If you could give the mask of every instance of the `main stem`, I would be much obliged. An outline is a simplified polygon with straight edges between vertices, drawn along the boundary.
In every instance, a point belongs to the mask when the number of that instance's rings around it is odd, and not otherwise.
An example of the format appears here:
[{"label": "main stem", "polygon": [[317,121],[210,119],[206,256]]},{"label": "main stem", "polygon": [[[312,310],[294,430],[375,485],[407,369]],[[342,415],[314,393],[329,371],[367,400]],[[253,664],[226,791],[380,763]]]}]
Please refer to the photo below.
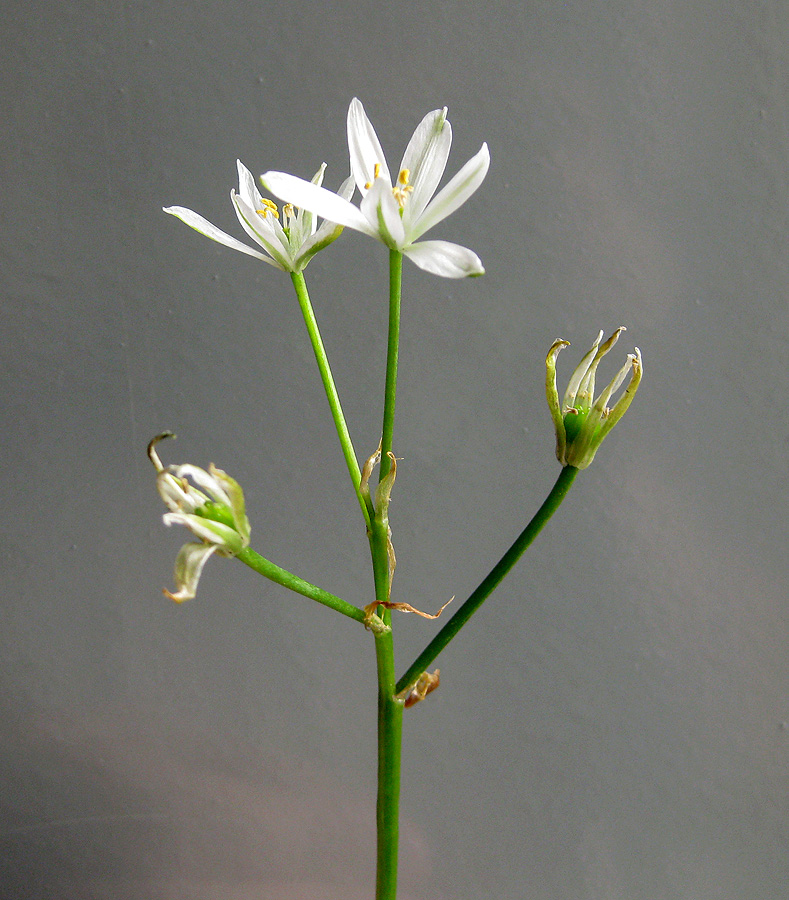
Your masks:
[{"label": "main stem", "polygon": [[[395,900],[397,891],[400,775],[402,734],[403,702],[396,699],[393,636],[391,631],[391,611],[383,608],[382,617],[390,631],[375,636],[378,684],[378,760],[377,773],[378,785],[376,811],[377,841],[376,900]],[[389,305],[389,325],[380,471],[381,479],[388,474],[391,464],[388,454],[392,447],[396,392],[399,338],[402,262],[402,253],[390,250]],[[388,516],[382,520],[375,516],[371,525],[370,538],[375,584],[376,599],[380,604],[388,601],[391,590],[388,547],[389,535]]]},{"label": "main stem", "polygon": [[353,486],[368,528],[370,528],[371,512],[368,508],[360,489],[361,475],[357,458],[354,450],[328,360],[311,303],[303,274],[293,272],[291,276],[316,359],[342,450]]},{"label": "main stem", "polygon": [[[376,810],[377,842],[376,900],[395,900],[397,891],[398,848],[399,836],[399,808],[402,724],[404,704],[395,698],[395,677],[392,631],[376,636],[376,647],[378,686],[378,717],[377,721],[378,751],[377,777],[378,783]],[[391,624],[391,613],[387,610],[384,619],[387,624]]]},{"label": "main stem", "polygon": [[[378,763],[376,900],[396,900],[399,824],[400,763],[401,756],[403,703],[396,699],[393,639],[391,631],[391,611],[381,607],[381,617],[390,630],[375,635],[378,684]],[[361,474],[302,273],[292,273],[291,277],[310,338],[349,473],[367,525],[372,555],[376,599],[380,604],[388,601],[391,589],[388,550],[389,532],[387,518],[379,519],[361,491]],[[390,249],[389,308],[389,324],[380,471],[383,478],[390,472],[397,378],[402,267],[402,253]],[[247,548],[238,555],[246,563],[274,580],[356,619],[361,610],[279,569]]]},{"label": "main stem", "polygon": [[437,634],[398,682],[394,691],[399,693],[413,686],[421,675],[465,624],[510,571],[562,502],[574,480],[579,470],[571,466],[565,466],[562,470],[553,488],[535,515],[495,566],[452,617]]}]

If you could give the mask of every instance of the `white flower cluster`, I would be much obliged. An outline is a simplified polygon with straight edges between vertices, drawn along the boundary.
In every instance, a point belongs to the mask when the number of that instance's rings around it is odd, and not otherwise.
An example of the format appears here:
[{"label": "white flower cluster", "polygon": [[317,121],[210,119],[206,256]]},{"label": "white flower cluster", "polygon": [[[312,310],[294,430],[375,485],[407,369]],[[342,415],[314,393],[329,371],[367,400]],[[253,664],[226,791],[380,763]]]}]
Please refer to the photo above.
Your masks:
[{"label": "white flower cluster", "polygon": [[[348,112],[347,129],[351,174],[336,193],[322,187],[324,163],[310,182],[282,172],[270,171],[260,177],[265,189],[285,203],[282,209],[261,195],[249,170],[238,161],[239,189],[231,191],[231,200],[242,228],[263,251],[257,250],[226,234],[200,215],[181,206],[168,207],[164,209],[209,238],[289,272],[301,272],[315,253],[335,240],[345,226],[377,238],[389,248],[403,253],[422,269],[441,276],[455,278],[481,274],[485,271],[477,255],[467,248],[442,240],[419,241],[422,235],[465,203],[483,182],[491,160],[486,143],[441,190],[436,193],[447,163],[453,134],[445,108],[428,113],[419,124],[408,144],[393,180],[377,135],[359,99],[353,98]],[[350,201],[356,187],[362,196],[358,207]],[[317,217],[325,219],[318,228]]]}]

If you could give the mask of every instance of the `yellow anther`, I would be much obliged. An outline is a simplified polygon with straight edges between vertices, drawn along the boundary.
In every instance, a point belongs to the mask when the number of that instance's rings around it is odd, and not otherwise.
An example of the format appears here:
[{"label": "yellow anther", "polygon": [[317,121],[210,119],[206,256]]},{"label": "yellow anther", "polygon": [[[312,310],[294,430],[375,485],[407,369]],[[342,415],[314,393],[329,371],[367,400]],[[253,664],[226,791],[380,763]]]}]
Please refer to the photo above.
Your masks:
[{"label": "yellow anther", "polygon": [[256,212],[266,218],[267,214],[271,213],[274,217],[279,218],[279,212],[277,206],[270,200],[266,198],[260,198],[264,208],[256,210]]},{"label": "yellow anther", "polygon": [[[373,181],[379,177],[381,173],[382,166],[381,163],[376,162],[374,165]],[[369,190],[371,187],[373,182],[368,180],[365,185],[365,190]]]},{"label": "yellow anther", "polygon": [[282,213],[287,217],[292,217],[295,213],[295,209],[293,205],[288,203],[283,206]]},{"label": "yellow anther", "polygon": [[410,169],[404,169],[400,171],[398,178],[398,183],[403,186],[409,185],[410,175]]}]

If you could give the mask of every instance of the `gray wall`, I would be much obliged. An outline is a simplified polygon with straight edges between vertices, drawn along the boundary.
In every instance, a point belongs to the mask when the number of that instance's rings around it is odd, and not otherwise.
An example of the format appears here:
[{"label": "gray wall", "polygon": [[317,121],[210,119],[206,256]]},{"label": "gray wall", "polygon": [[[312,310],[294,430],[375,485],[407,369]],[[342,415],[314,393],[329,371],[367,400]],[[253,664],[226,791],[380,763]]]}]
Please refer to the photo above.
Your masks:
[{"label": "gray wall", "polygon": [[[144,444],[165,427],[180,434],[163,452],[168,461],[217,462],[245,485],[256,549],[357,604],[371,598],[366,543],[288,277],[202,238],[159,210],[181,203],[240,235],[228,198],[238,156],[256,173],[275,167],[309,177],[323,158],[333,187],[347,171],[343,116],[353,94],[362,98],[394,163],[423,113],[447,104],[455,133],[453,172],[487,139],[494,163],[474,202],[434,232],[475,248],[489,274],[461,283],[431,278],[407,262],[396,448],[401,460],[393,512],[399,597],[430,608],[470,592],[540,503],[559,472],[543,390],[543,356],[557,335],[574,343],[559,361],[564,376],[599,328],[629,327],[614,356],[640,345],[647,375],[633,407],[515,574],[441,659],[442,689],[407,714],[401,892],[404,900],[770,900],[787,896],[787,415],[787,5],[781,0],[429,3],[385,9],[372,3],[145,2],[32,2],[2,6],[2,134],[3,596],[0,612],[0,880],[2,897],[115,900],[370,900],[374,862],[375,679],[372,640],[362,629],[228,561],[210,560],[197,599],[180,608],[161,597],[183,534],[165,529]],[[306,271],[360,457],[378,444],[385,335],[386,251],[365,237],[348,233]],[[438,625],[400,615],[396,647],[401,671]]]}]

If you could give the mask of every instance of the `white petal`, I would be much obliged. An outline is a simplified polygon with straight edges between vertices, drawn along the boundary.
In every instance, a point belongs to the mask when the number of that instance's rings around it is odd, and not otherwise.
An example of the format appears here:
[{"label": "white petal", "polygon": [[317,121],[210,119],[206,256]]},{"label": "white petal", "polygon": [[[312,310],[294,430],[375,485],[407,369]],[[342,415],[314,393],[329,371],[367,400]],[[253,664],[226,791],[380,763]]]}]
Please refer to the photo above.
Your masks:
[{"label": "white petal", "polygon": [[[263,245],[281,265],[287,266],[291,256],[291,244],[278,219],[272,214],[261,218],[257,212],[267,207],[267,203],[260,193],[251,172],[237,159],[237,166],[239,178],[239,196],[246,208],[243,217],[239,216],[240,222],[250,236],[256,241],[261,239]],[[233,199],[237,216],[240,212]],[[252,229],[252,232],[246,226],[247,222]]]},{"label": "white petal", "polygon": [[205,236],[219,243],[238,251],[257,258],[274,265],[278,265],[271,258],[248,246],[231,236],[225,233],[198,214],[186,208],[176,206],[164,208],[165,212],[175,216],[191,227]]},{"label": "white petal", "polygon": [[[295,208],[290,218],[289,240],[283,233],[283,237],[287,243],[288,249],[291,254],[297,253],[304,243],[315,231],[317,227],[317,216],[309,210]],[[326,168],[326,163],[322,163],[319,169],[310,181],[313,185],[321,186]],[[283,208],[283,222],[285,214]]]},{"label": "white petal", "polygon": [[[239,221],[246,233],[262,246],[273,258],[274,264],[279,268],[285,271],[290,271],[291,265],[289,247],[283,246],[283,242],[268,217],[264,218],[239,195],[231,190],[231,198]],[[272,215],[271,219],[276,222]]]},{"label": "white petal", "polygon": [[[298,249],[294,263],[295,271],[302,271],[313,256],[334,241],[343,230],[343,226],[327,220],[323,220],[319,228],[310,236],[303,241]],[[349,201],[355,189],[355,184],[352,175],[343,182],[338,192],[339,196]]]},{"label": "white petal", "polygon": [[604,332],[601,330],[598,334],[590,350],[585,355],[572,374],[563,398],[562,408],[565,412],[571,408],[576,408],[576,404],[580,385],[585,377],[595,357]]},{"label": "white petal", "polygon": [[171,466],[157,474],[157,489],[163,501],[172,512],[193,512],[207,502],[210,498],[177,475],[177,467]]},{"label": "white petal", "polygon": [[327,165],[324,161],[321,165],[319,169],[313,177],[311,181],[314,185],[321,186],[322,184],[324,175]]},{"label": "white petal", "polygon": [[190,479],[197,485],[210,495],[214,502],[230,507],[231,500],[224,487],[215,477],[204,469],[189,463],[186,463],[171,467],[177,477]]},{"label": "white petal", "polygon": [[204,566],[208,558],[216,551],[217,547],[203,544],[187,543],[182,547],[177,556],[174,569],[177,592],[163,591],[167,596],[179,603],[195,597],[198,583]]},{"label": "white petal", "polygon": [[633,364],[635,357],[629,355],[626,362],[604,390],[594,405],[594,410],[601,412],[605,410],[611,397],[624,381],[628,374],[632,374],[634,369]]},{"label": "white petal", "polygon": [[446,108],[427,113],[415,131],[409,143],[401,163],[400,171],[407,169],[410,174],[410,184],[413,189],[410,194],[404,212],[404,223],[407,232],[410,223],[419,218],[437,188],[445,169],[450,150],[452,135],[451,125],[446,119]]},{"label": "white petal", "polygon": [[303,209],[308,209],[320,216],[333,222],[377,237],[377,230],[373,231],[363,214],[348,200],[332,192],[304,180],[283,172],[270,171],[261,176],[261,180],[266,189],[281,199]]},{"label": "white petal", "polygon": [[302,245],[294,260],[294,271],[299,272],[304,269],[313,256],[333,242],[342,232],[343,226],[328,221],[324,221],[318,231],[306,240]]},{"label": "white petal", "polygon": [[600,361],[616,343],[621,333],[627,329],[622,325],[602,344],[600,345],[590,366],[586,374],[579,385],[577,392],[578,397],[588,397],[589,405],[593,402],[595,387],[596,372]]},{"label": "white petal", "polygon": [[361,202],[360,208],[371,228],[375,229],[374,233],[376,237],[392,249],[401,249],[405,241],[405,233],[400,213],[400,208],[392,193],[392,188],[384,178],[377,178]]},{"label": "white petal", "polygon": [[424,270],[443,277],[457,278],[484,274],[484,268],[478,256],[468,248],[446,241],[437,240],[420,242],[406,247],[403,252],[419,267]]},{"label": "white petal", "polygon": [[251,206],[256,209],[260,208],[262,204],[262,197],[259,192],[252,173],[243,165],[240,160],[237,160],[237,168],[239,180],[239,195]]},{"label": "white petal", "polygon": [[[312,211],[300,209],[295,211],[291,216],[289,226],[289,240],[288,244],[289,252],[292,255],[297,252],[315,231],[318,217]],[[283,232],[283,237],[288,241],[288,236]]]},{"label": "white petal", "polygon": [[488,170],[490,159],[487,144],[483,144],[477,154],[471,158],[429,204],[420,219],[413,223],[408,235],[408,240],[414,240],[456,210],[474,193],[483,181]]},{"label": "white petal", "polygon": [[195,515],[176,513],[167,513],[163,515],[163,523],[168,526],[176,524],[185,526],[197,537],[206,542],[216,545],[219,549],[232,553],[238,553],[243,547],[242,539],[236,531],[227,525]]},{"label": "white petal", "polygon": [[375,179],[375,167],[377,163],[380,167],[380,176],[385,177],[391,185],[392,181],[382,148],[372,124],[367,116],[361,103],[357,98],[353,98],[348,111],[347,120],[347,136],[349,149],[351,170],[360,192],[366,193],[366,184],[372,184]]},{"label": "white petal", "polygon": [[238,482],[222,470],[212,464],[209,467],[209,475],[213,477],[229,499],[234,524],[245,546],[249,544],[250,532],[250,525],[245,510],[245,501],[242,489]]},{"label": "white petal", "polygon": [[348,201],[350,201],[355,189],[355,182],[352,175],[351,175],[343,181],[337,192],[338,195]]},{"label": "white petal", "polygon": [[[635,353],[628,355],[627,361],[623,369],[611,384],[618,388],[628,371],[632,370],[631,378],[624,392],[605,418],[600,415],[597,403],[590,414],[590,420],[594,415],[598,425],[594,435],[591,452],[587,452],[580,468],[588,466],[592,461],[601,443],[626,412],[639,386],[642,375],[642,360],[640,350],[635,347]],[[601,395],[601,405],[606,403],[611,396]]]}]

